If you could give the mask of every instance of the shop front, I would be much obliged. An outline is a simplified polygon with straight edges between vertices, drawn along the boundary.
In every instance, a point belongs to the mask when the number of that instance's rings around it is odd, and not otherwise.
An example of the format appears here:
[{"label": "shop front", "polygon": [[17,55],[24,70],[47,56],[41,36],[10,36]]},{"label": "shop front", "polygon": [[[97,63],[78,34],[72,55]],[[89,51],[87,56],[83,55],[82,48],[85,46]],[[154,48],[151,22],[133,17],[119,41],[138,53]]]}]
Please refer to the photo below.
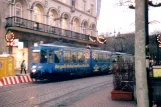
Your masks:
[{"label": "shop front", "polygon": [[12,43],[11,42],[12,48],[12,53],[11,53],[14,58],[14,69],[17,74],[18,71],[19,73],[21,69],[21,65],[20,67],[22,61],[25,60],[26,68],[27,71],[28,67],[28,47],[25,45],[23,44],[27,44],[23,41],[19,41],[19,39],[14,39]]},{"label": "shop front", "polygon": [[[20,66],[22,61],[25,60],[25,63],[28,68],[28,48],[19,49],[18,47],[13,47],[12,50],[12,54],[15,60],[14,63],[15,64],[14,68],[16,71],[21,69]],[[28,69],[27,67],[26,70]]]}]

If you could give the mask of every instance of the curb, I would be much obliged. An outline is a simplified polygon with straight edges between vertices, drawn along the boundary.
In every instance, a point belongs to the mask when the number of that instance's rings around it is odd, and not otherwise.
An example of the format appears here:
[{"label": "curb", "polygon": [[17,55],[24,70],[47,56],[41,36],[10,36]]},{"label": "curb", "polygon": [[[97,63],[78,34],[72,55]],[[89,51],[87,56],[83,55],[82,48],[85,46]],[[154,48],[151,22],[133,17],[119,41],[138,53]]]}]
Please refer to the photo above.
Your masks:
[{"label": "curb", "polygon": [[16,76],[2,77],[2,79],[0,81],[0,86],[5,86],[13,84],[25,83],[29,82],[33,82],[34,80],[31,79],[29,75],[19,75],[21,76]]}]

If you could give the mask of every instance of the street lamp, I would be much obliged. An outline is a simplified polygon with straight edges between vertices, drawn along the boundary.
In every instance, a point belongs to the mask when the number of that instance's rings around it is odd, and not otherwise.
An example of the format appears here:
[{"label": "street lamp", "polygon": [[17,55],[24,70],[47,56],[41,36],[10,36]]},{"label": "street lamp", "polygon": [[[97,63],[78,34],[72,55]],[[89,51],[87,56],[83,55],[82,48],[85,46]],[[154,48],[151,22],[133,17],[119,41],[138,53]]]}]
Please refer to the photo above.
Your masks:
[{"label": "street lamp", "polygon": [[[148,5],[154,7],[160,7],[161,5],[161,0],[146,0],[148,1]],[[130,0],[131,4],[130,2],[129,8],[134,9],[135,9],[135,0]]]},{"label": "street lamp", "polygon": [[156,7],[157,7],[161,6],[161,0],[149,0],[148,4],[151,6]]}]

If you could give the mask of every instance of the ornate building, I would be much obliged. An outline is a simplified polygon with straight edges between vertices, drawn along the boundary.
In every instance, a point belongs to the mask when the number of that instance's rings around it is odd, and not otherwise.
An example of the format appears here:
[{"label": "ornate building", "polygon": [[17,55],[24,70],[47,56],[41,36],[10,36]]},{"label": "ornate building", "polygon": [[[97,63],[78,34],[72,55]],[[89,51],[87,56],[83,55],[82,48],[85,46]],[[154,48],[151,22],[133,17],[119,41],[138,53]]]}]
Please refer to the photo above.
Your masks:
[{"label": "ornate building", "polygon": [[[30,56],[31,52],[30,51],[31,46],[36,42],[42,41],[45,43],[52,43],[56,41],[64,41],[62,42],[77,44],[86,46],[87,45],[94,46],[92,47],[97,47],[104,42],[104,38],[98,38],[97,36],[96,21],[97,23],[96,12],[96,0],[1,0],[0,3],[1,8],[0,11],[0,54],[4,52],[8,52],[8,48],[7,46],[6,37],[9,38],[12,33],[15,39],[10,44],[7,44],[12,46],[10,52],[14,56],[15,60],[15,69],[19,69],[20,62],[24,59],[26,60],[27,64],[32,60]],[[19,46],[20,43],[23,46]]]}]

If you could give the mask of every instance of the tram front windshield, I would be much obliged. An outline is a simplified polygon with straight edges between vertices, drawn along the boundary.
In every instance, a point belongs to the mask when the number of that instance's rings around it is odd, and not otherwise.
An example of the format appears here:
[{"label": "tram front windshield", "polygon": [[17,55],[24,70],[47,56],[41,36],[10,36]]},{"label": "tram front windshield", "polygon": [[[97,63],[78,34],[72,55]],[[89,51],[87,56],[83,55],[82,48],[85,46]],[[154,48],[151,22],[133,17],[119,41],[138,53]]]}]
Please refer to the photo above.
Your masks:
[{"label": "tram front windshield", "polygon": [[32,61],[35,65],[36,64],[40,62],[40,51],[38,50],[33,50],[32,53]]}]

